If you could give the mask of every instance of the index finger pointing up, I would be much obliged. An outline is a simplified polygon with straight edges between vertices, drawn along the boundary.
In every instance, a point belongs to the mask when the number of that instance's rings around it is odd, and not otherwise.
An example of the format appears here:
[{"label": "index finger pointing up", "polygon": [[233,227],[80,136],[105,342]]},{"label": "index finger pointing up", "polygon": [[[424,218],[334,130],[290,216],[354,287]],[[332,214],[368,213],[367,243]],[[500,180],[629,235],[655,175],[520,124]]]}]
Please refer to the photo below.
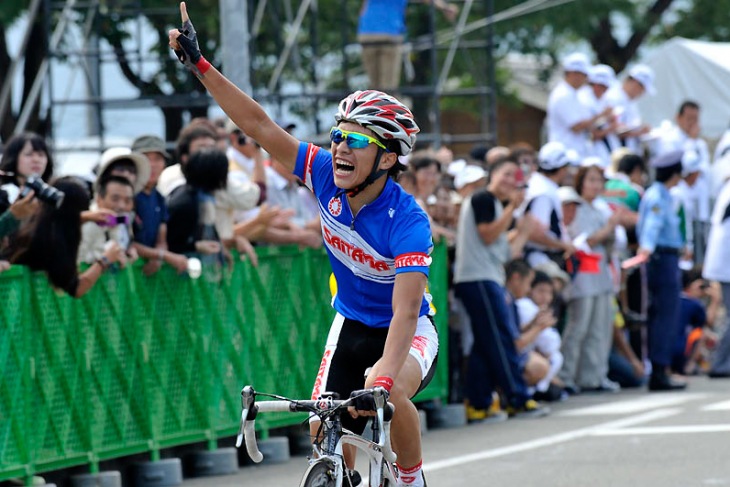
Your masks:
[{"label": "index finger pointing up", "polygon": [[184,2],[180,2],[180,10],[182,21],[183,23],[189,20],[189,18],[186,7],[186,3],[183,1]]}]

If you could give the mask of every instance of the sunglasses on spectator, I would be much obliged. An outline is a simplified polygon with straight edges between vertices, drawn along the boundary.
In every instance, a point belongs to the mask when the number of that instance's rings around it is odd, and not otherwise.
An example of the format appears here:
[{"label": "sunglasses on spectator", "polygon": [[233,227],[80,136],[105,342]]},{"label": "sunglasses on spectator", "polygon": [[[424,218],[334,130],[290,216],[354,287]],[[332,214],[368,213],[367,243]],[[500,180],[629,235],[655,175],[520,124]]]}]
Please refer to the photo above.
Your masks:
[{"label": "sunglasses on spectator", "polygon": [[350,132],[333,126],[330,132],[330,138],[333,143],[339,144],[344,140],[349,148],[354,149],[362,149],[367,147],[371,143],[389,152],[385,145],[382,142],[375,138],[367,135],[355,132]]}]

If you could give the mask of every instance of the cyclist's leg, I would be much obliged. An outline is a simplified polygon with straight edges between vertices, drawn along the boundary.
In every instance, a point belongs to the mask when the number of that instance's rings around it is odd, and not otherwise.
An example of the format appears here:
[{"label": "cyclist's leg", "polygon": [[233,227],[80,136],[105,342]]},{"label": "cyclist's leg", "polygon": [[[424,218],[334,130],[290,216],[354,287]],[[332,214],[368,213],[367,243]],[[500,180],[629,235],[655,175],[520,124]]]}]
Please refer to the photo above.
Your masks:
[{"label": "cyclist's leg", "polygon": [[[385,337],[387,333],[387,329],[373,329],[337,314],[332,324],[312,395],[313,400],[324,392],[337,392],[342,400],[348,398],[351,392],[364,387],[364,371],[371,366],[373,353],[379,353],[383,350],[372,350],[372,343],[384,343]],[[347,414],[343,414],[342,419],[343,427],[357,434],[363,434],[367,421],[367,417],[352,418]],[[345,445],[345,460],[349,469],[354,468],[356,448]],[[310,422],[310,432],[312,439],[316,437],[321,423],[313,418]]]},{"label": "cyclist's leg", "polygon": [[[409,354],[404,365],[395,380],[389,401],[395,405],[395,412],[391,425],[391,439],[394,450],[398,456],[398,465],[406,470],[416,467],[420,470],[422,456],[421,451],[420,419],[416,408],[410,399],[428,384],[433,376],[438,352],[438,337],[432,321],[424,315],[419,321]],[[366,387],[370,387],[379,373],[379,361],[373,367],[366,382]]]}]

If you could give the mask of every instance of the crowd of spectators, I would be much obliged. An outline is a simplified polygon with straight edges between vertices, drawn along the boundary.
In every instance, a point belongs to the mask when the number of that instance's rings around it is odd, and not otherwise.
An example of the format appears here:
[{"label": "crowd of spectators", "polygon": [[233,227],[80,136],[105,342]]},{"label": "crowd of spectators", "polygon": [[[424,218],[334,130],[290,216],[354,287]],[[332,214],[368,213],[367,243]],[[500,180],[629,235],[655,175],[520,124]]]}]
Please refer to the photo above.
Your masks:
[{"label": "crowd of spectators", "polygon": [[642,96],[654,96],[654,72],[644,64],[631,67],[620,81],[609,65],[592,66],[582,53],[565,57],[562,78],[550,95],[547,111],[547,141],[537,149],[523,143],[512,146],[477,146],[470,154],[456,158],[447,150],[426,150],[413,153],[399,182],[429,212],[434,239],[443,239],[450,248],[451,329],[463,360],[452,360],[452,400],[465,400],[469,420],[478,421],[510,415],[546,415],[545,401],[563,400],[580,393],[609,393],[632,387],[646,387],[651,391],[684,389],[687,375],[706,374],[712,377],[730,376],[730,338],[722,304],[730,301],[727,246],[720,243],[727,236],[730,193],[730,135],[719,142],[713,162],[706,143],[700,136],[700,105],[688,99],[678,107],[674,123],[653,128],[643,123],[635,101]]},{"label": "crowd of spectators", "polygon": [[[206,119],[195,119],[182,129],[173,149],[155,135],[141,135],[127,147],[112,147],[102,153],[92,179],[56,174],[52,152],[43,137],[27,132],[13,137],[4,145],[0,165],[0,273],[16,263],[46,273],[52,286],[75,297],[83,296],[109,268],[123,268],[139,259],[143,259],[142,273],[151,277],[165,264],[180,273],[197,274],[201,261],[204,275],[214,278],[232,264],[233,250],[257,267],[258,260],[254,245],[289,244],[317,248],[322,245],[316,201],[276,161],[267,160],[259,145],[229,121],[217,124]],[[294,130],[295,124],[285,123],[285,129]]]},{"label": "crowd of spectators", "polygon": [[[678,107],[675,122],[655,129],[643,123],[636,105],[637,98],[655,95],[652,69],[637,64],[619,81],[609,65],[592,66],[583,54],[573,54],[563,59],[563,77],[550,93],[547,111],[547,140],[539,149],[520,144],[510,147],[476,147],[468,157],[441,165],[441,179],[430,196],[416,190],[434,220],[434,237],[451,227],[444,215],[459,214],[454,236],[452,329],[460,338],[464,366],[451,375],[463,383],[452,391],[462,392],[472,422],[510,415],[546,415],[545,401],[563,400],[578,393],[612,393],[624,388],[645,386],[651,391],[685,389],[688,375],[730,376],[730,336],[721,302],[730,302],[726,253],[730,194],[730,138],[721,139],[713,162],[706,143],[700,136],[700,105],[688,99]],[[447,199],[437,191],[450,187],[452,212],[437,206]],[[423,157],[413,155],[415,173],[423,172]]]},{"label": "crowd of spectators", "polygon": [[[434,239],[449,246],[449,322],[460,360],[451,360],[452,400],[465,401],[470,421],[517,415],[543,416],[548,410],[543,402],[563,400],[574,394],[614,392],[627,387],[648,386],[649,391],[685,388],[685,375],[706,373],[714,377],[730,376],[730,337],[723,319],[730,302],[730,275],[726,241],[730,211],[730,136],[720,141],[713,162],[700,132],[700,105],[688,100],[678,107],[675,123],[659,130],[642,123],[635,101],[654,92],[652,70],[637,64],[619,81],[609,65],[592,66],[581,53],[564,58],[563,77],[550,95],[547,111],[547,142],[537,149],[523,142],[512,146],[477,146],[467,155],[457,157],[447,148],[417,150],[404,161],[408,168],[397,180],[429,214]],[[232,264],[232,249],[256,266],[256,245],[288,244],[316,248],[323,245],[316,202],[307,190],[231,121],[196,119],[182,129],[173,148],[154,135],[141,135],[128,147],[113,147],[101,154],[94,181],[54,175],[53,155],[40,135],[21,134],[6,142],[0,163],[0,272],[15,263],[46,272],[52,285],[77,298],[87,292],[107,269],[143,260],[142,272],[149,277],[165,265],[187,273],[192,259],[202,260],[204,269],[222,269]],[[296,130],[296,125],[282,120],[284,130]],[[56,196],[38,180],[57,190]]]}]

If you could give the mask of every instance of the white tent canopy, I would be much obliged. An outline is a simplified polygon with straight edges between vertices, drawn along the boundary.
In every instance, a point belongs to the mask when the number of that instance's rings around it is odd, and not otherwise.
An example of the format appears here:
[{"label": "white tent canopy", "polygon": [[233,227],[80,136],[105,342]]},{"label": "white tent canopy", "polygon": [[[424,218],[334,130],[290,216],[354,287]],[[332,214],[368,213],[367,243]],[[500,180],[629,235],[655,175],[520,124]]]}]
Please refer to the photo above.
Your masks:
[{"label": "white tent canopy", "polygon": [[718,139],[730,124],[730,90],[727,85],[730,78],[730,43],[720,43],[691,40],[677,37],[666,42],[653,53],[645,62],[655,70],[655,84],[657,92],[655,96],[645,95],[638,102],[643,121],[657,127],[663,120],[673,120],[681,103],[686,100],[696,101],[701,107],[701,115],[700,122],[703,136],[712,139]]}]

